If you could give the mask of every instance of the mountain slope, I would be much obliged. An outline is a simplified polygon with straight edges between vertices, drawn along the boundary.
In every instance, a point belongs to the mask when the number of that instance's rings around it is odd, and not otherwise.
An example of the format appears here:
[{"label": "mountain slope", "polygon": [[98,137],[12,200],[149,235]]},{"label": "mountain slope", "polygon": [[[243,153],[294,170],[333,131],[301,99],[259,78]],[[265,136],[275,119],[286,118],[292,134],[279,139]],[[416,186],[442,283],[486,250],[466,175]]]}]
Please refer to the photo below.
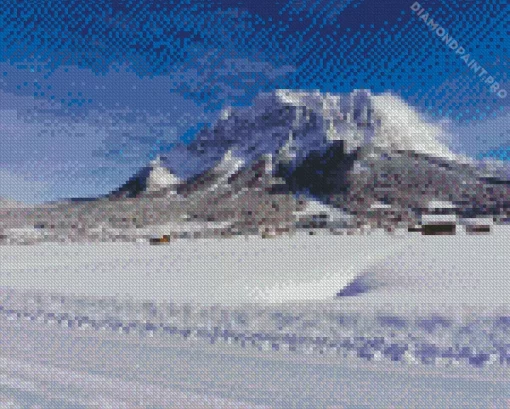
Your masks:
[{"label": "mountain slope", "polygon": [[165,167],[159,155],[157,158],[150,162],[148,166],[143,168],[138,172],[117,190],[109,196],[117,198],[121,197],[130,198],[137,197],[141,195],[155,193],[163,191],[167,192],[171,192],[175,191],[182,181]]},{"label": "mountain slope", "polygon": [[184,148],[176,149],[176,156],[188,155],[192,158],[199,157],[203,158],[202,163],[194,162],[198,165],[194,173],[201,173],[211,166],[211,158],[220,156],[226,151],[233,148],[248,162],[268,153],[275,154],[292,137],[296,150],[296,160],[302,160],[313,150],[322,149],[333,141],[343,141],[346,153],[351,153],[368,144],[387,150],[409,150],[433,156],[454,159],[454,155],[442,141],[445,136],[441,126],[429,122],[414,109],[397,96],[389,94],[372,95],[368,90],[357,90],[348,94],[329,94],[316,91],[278,90],[258,95],[251,107],[230,109],[226,115],[221,115],[215,124],[199,132],[195,140]]},{"label": "mountain slope", "polygon": [[[366,223],[372,216],[372,205],[381,202],[391,208],[393,219],[386,222],[415,223],[430,200],[452,201],[457,205],[459,214],[465,216],[510,214],[510,175],[507,168],[497,163],[481,163],[456,156],[442,143],[440,128],[427,122],[401,100],[391,95],[372,95],[366,91],[358,91],[345,95],[333,95],[307,91],[278,90],[274,92],[260,95],[251,107],[227,110],[211,128],[202,130],[191,144],[176,147],[164,159],[158,158],[138,172],[116,191],[97,200],[65,201],[25,212],[39,224],[62,226],[96,226],[102,223],[123,226],[156,224],[193,215],[200,219],[220,219],[261,225],[291,219],[297,203],[305,195],[356,215],[358,223]],[[170,162],[180,174],[178,178],[169,168]],[[76,224],[73,218],[84,219]],[[17,219],[8,225],[20,224]]]},{"label": "mountain slope", "polygon": [[324,197],[334,194],[345,193],[349,186],[347,177],[355,162],[358,155],[358,152],[346,153],[343,141],[333,141],[330,145],[321,150],[313,150],[301,162],[294,164],[281,163],[277,164],[277,175],[283,177],[286,181],[291,191],[298,192],[305,192],[320,197]]},{"label": "mountain slope", "polygon": [[[366,218],[372,204],[378,202],[390,204],[405,220],[416,219],[430,200],[449,200],[458,205],[462,215],[499,214],[510,209],[510,183],[498,173],[455,155],[441,142],[444,136],[439,126],[428,122],[417,112],[398,97],[390,94],[374,95],[364,89],[341,95],[325,94],[315,91],[278,90],[258,96],[251,107],[226,110],[214,125],[201,131],[189,146],[176,149],[177,155],[192,158],[189,162],[196,164],[195,171],[182,183],[174,185],[176,191],[188,200],[188,205],[205,213],[207,208],[235,208],[235,201],[256,193],[265,197],[271,193],[290,194],[303,193]],[[143,170],[119,190],[127,197],[135,197],[142,192],[150,192],[152,188],[147,188],[147,170]],[[285,185],[273,185],[272,177],[283,178]],[[173,161],[171,151],[168,161]]]},{"label": "mountain slope", "polygon": [[201,173],[196,175],[188,180],[177,189],[178,193],[182,195],[187,196],[201,192],[204,193],[221,190],[223,186],[228,183],[229,178],[244,166],[245,162],[231,150],[227,150],[219,161],[215,163],[212,167]]}]

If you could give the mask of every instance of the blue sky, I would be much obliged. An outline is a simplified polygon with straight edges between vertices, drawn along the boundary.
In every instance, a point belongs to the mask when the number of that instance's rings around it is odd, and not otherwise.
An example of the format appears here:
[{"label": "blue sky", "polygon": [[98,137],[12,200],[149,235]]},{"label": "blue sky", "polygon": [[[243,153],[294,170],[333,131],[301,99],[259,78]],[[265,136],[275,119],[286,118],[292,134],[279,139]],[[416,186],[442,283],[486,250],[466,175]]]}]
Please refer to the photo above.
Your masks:
[{"label": "blue sky", "polygon": [[[347,92],[366,87],[374,92],[392,91],[435,121],[449,121],[456,149],[475,157],[507,158],[510,147],[510,97],[499,98],[411,9],[413,1],[347,0],[288,0],[282,1],[192,0],[95,0],[46,0],[27,2],[4,0],[0,6],[0,174],[0,196],[35,202],[73,196],[92,196],[111,190],[126,179],[160,150],[168,150],[183,140],[189,140],[201,126],[214,121],[220,109],[228,105],[249,105],[258,93],[278,88],[319,89],[326,92]],[[497,0],[421,0],[420,5],[455,38],[499,83],[502,89],[509,89],[509,6]]]}]

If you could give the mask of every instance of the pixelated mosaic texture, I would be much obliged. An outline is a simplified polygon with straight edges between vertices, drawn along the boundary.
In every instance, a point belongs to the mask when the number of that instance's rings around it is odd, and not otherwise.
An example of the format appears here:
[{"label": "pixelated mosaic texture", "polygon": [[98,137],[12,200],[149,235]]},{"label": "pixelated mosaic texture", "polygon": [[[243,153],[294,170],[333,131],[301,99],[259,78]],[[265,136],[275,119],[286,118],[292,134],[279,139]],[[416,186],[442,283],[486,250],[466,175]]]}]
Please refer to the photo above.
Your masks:
[{"label": "pixelated mosaic texture", "polygon": [[3,1],[0,8],[0,408],[509,408],[510,332],[508,250],[510,206],[508,62],[509,6],[499,1],[310,0],[264,1],[216,0]]}]

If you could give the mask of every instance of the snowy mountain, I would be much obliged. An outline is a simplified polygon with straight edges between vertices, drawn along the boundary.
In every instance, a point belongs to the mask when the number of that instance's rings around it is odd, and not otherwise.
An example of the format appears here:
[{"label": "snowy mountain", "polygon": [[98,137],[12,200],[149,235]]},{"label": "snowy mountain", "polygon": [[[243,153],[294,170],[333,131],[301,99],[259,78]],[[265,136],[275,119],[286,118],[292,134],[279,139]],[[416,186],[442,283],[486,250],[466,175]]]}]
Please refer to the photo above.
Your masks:
[{"label": "snowy mountain", "polygon": [[140,195],[161,192],[163,191],[172,193],[176,191],[178,186],[183,182],[167,168],[164,164],[160,156],[151,161],[148,166],[143,168],[116,191],[110,195],[114,197],[136,197]]},{"label": "snowy mountain", "polygon": [[186,155],[203,158],[204,169],[191,180],[200,182],[211,175],[217,161],[215,157],[235,148],[237,156],[243,160],[245,166],[257,161],[264,155],[272,155],[273,175],[284,178],[289,192],[310,194],[324,201],[360,214],[366,211],[370,204],[378,201],[393,204],[399,208],[419,210],[431,199],[455,201],[466,214],[494,214],[510,208],[508,179],[503,172],[453,153],[444,142],[448,137],[439,125],[430,123],[399,97],[389,94],[374,95],[364,89],[341,95],[326,94],[315,91],[278,90],[258,96],[251,107],[225,110],[211,129],[204,129],[186,149]]},{"label": "snowy mountain", "polygon": [[[185,148],[179,147],[175,153],[170,152],[169,157],[171,162],[179,156],[188,156],[197,166],[195,170],[189,169],[190,175],[202,172],[208,168],[226,151],[233,148],[248,162],[268,153],[277,154],[291,139],[294,151],[287,153],[297,160],[305,158],[311,150],[324,148],[334,141],[343,141],[346,153],[351,153],[366,145],[372,146],[387,150],[409,150],[441,158],[456,159],[456,157],[443,142],[446,137],[440,125],[427,122],[418,112],[397,96],[390,94],[373,95],[368,90],[358,90],[351,93],[334,95],[315,91],[278,90],[259,95],[250,107],[224,110],[214,125],[201,131],[193,142]],[[197,156],[203,160],[197,161]]]},{"label": "snowy mountain", "polygon": [[180,194],[187,195],[199,192],[206,193],[220,190],[228,184],[229,178],[241,169],[245,165],[245,161],[235,153],[232,149],[228,149],[223,155],[221,159],[214,164],[210,169],[187,180],[178,190]]},{"label": "snowy mountain", "polygon": [[293,195],[288,194],[288,189],[284,188],[279,192],[275,188],[281,181],[274,176],[272,155],[268,154],[263,155],[247,164],[231,151],[227,151],[222,159],[217,162],[214,166],[181,185],[178,191],[179,195],[186,199],[188,208],[194,218],[211,220],[228,219],[252,228],[263,222],[271,219],[286,220],[290,218],[295,208],[295,200]]},{"label": "snowy mountain", "polygon": [[318,92],[280,90],[260,95],[251,107],[226,109],[214,125],[199,132],[194,141],[187,145],[179,145],[163,157],[156,158],[115,191],[97,200],[74,200],[54,204],[50,212],[47,208],[36,209],[29,216],[48,225],[79,225],[66,219],[61,220],[66,212],[85,220],[94,219],[88,224],[95,226],[108,215],[108,223],[123,226],[142,226],[190,216],[198,220],[218,220],[260,224],[292,218],[297,203],[304,198],[312,198],[356,216],[358,223],[366,223],[370,218],[372,204],[382,202],[403,223],[415,224],[428,202],[433,200],[450,201],[457,206],[459,215],[510,215],[510,174],[507,167],[494,162],[481,163],[455,155],[442,143],[443,135],[438,125],[430,124],[400,99],[392,95],[373,95],[366,91],[358,91],[345,95],[322,94]]},{"label": "snowy mountain", "polygon": [[[164,158],[159,158],[139,172],[115,193],[113,197],[130,197],[172,194],[176,192],[189,201],[188,205],[205,213],[210,210],[235,207],[232,201],[248,197],[248,191],[264,196],[276,193],[308,195],[363,217],[374,202],[390,204],[404,213],[420,211],[429,200],[446,200],[456,202],[463,214],[498,214],[510,207],[510,186],[500,170],[454,154],[443,142],[446,138],[440,126],[428,122],[415,110],[398,97],[390,94],[374,95],[363,89],[348,94],[336,95],[315,91],[277,90],[259,95],[250,107],[225,109],[210,128],[203,129],[189,145],[179,146]],[[180,170],[181,180],[169,170],[169,164]]]}]

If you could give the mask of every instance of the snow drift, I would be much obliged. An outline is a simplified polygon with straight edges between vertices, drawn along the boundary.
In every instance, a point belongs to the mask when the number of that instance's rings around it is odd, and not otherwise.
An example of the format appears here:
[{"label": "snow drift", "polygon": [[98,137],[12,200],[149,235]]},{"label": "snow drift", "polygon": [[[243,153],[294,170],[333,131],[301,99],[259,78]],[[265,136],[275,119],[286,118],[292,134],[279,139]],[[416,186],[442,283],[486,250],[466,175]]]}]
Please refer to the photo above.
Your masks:
[{"label": "snow drift", "polygon": [[499,226],[488,236],[470,236],[462,235],[443,237],[412,235],[392,237],[381,233],[364,236],[310,236],[303,234],[272,239],[255,237],[224,239],[180,240],[158,248],[144,243],[128,244],[44,244],[30,247],[0,246],[0,287],[58,293],[201,304],[285,303],[290,302],[327,301],[362,306],[371,304],[432,305],[463,305],[507,306],[510,287],[508,276],[509,255],[506,248],[510,234],[506,226]]}]

